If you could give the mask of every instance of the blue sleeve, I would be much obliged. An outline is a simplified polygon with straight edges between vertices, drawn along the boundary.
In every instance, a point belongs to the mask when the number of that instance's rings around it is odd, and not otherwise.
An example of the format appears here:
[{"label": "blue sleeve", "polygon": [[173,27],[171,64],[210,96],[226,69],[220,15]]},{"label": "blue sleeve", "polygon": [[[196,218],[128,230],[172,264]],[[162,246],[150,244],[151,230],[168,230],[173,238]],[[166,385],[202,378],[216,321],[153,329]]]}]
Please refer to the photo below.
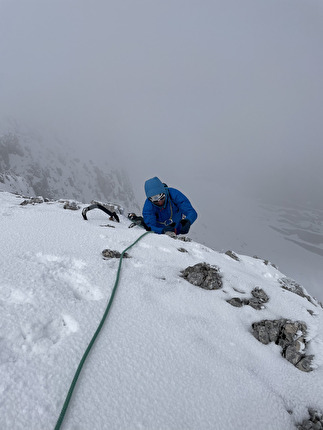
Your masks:
[{"label": "blue sleeve", "polygon": [[197,213],[186,196],[178,190],[170,187],[169,192],[170,192],[171,198],[179,209],[182,214],[184,214],[191,224],[193,224],[197,218]]},{"label": "blue sleeve", "polygon": [[164,227],[157,224],[156,216],[153,205],[152,204],[147,198],[146,200],[143,209],[143,216],[145,224],[150,227],[152,231],[156,233],[161,234],[163,233],[163,229]]}]

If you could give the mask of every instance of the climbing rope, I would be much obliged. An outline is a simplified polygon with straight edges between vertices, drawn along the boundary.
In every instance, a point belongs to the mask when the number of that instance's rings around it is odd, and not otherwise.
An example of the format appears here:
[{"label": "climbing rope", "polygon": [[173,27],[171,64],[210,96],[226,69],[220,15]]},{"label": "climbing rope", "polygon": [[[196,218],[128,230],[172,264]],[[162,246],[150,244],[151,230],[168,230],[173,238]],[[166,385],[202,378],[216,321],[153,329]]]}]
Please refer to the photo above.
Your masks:
[{"label": "climbing rope", "polygon": [[120,277],[120,274],[123,257],[125,253],[142,239],[146,235],[150,233],[149,231],[143,234],[137,239],[121,253],[116,279],[109,301],[103,316],[99,324],[97,329],[94,334],[79,364],[74,376],[73,380],[71,384],[63,406],[55,427],[55,430],[59,430],[61,427],[63,421],[77,381],[87,357],[97,337],[103,326],[108,314],[110,309],[116,292]]}]

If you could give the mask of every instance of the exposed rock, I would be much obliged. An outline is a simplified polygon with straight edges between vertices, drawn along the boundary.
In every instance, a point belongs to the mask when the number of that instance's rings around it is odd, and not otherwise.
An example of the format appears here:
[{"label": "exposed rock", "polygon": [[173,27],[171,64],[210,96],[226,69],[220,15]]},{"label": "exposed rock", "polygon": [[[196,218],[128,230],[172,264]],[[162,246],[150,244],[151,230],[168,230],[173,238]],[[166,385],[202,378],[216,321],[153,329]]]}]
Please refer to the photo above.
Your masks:
[{"label": "exposed rock", "polygon": [[255,299],[256,297],[259,301],[264,303],[269,301],[269,298],[267,294],[261,288],[257,287],[253,289],[251,293]]},{"label": "exposed rock", "polygon": [[316,305],[313,299],[307,294],[305,292],[304,288],[295,281],[289,278],[286,277],[284,278],[279,279],[279,283],[281,284],[283,289],[287,290],[296,294],[300,296],[301,297],[306,298],[308,301],[316,306]]},{"label": "exposed rock", "polygon": [[274,342],[282,348],[282,356],[285,358],[300,370],[307,372],[313,370],[311,367],[313,356],[305,354],[307,343],[306,339],[307,327],[305,323],[297,321],[294,322],[286,319],[282,319],[278,320],[265,320],[258,322],[252,324],[253,334],[255,338],[264,344],[269,344],[270,342]]},{"label": "exposed rock", "polygon": [[310,429],[314,430],[318,430],[323,429],[323,414],[314,409],[309,408],[309,419],[306,419],[299,425],[297,427],[298,430],[310,430]]},{"label": "exposed rock", "polygon": [[269,298],[267,294],[261,288],[257,287],[253,289],[251,293],[253,297],[251,298],[242,299],[235,297],[231,299],[227,300],[227,302],[233,306],[237,307],[241,307],[244,305],[248,305],[258,310],[264,308],[263,304],[269,301]]},{"label": "exposed rock", "polygon": [[247,302],[246,304],[257,310],[265,309],[262,301],[256,298],[250,298]]},{"label": "exposed rock", "polygon": [[80,206],[74,201],[65,201],[64,205],[64,209],[75,210],[79,210],[80,208]]},{"label": "exposed rock", "polygon": [[181,271],[182,277],[192,284],[200,287],[204,289],[211,290],[218,289],[222,288],[222,277],[219,272],[219,268],[215,266],[212,266],[206,263],[199,263],[195,265],[187,267],[185,270]]},{"label": "exposed rock", "polygon": [[229,250],[224,253],[233,259],[237,261],[240,261],[239,257],[232,251],[230,250]]},{"label": "exposed rock", "polygon": [[185,242],[190,242],[193,241],[189,238],[185,236],[179,236],[174,233],[176,232],[170,231],[166,231],[165,234],[166,235],[176,240],[179,240]]},{"label": "exposed rock", "polygon": [[261,260],[265,265],[269,265],[277,269],[278,269],[276,265],[270,262],[269,260],[263,259],[255,255],[254,254],[253,258]]},{"label": "exposed rock", "polygon": [[[117,258],[117,259],[121,258],[121,253],[117,251],[108,249],[106,249],[102,251],[102,254],[104,259],[108,259]],[[123,258],[130,258],[129,254],[125,253],[123,256]]]},{"label": "exposed rock", "polygon": [[184,242],[191,242],[192,240],[192,239],[186,236],[177,236],[177,239]]},{"label": "exposed rock", "polygon": [[239,289],[236,287],[232,286],[232,289],[237,292],[241,294],[245,294],[247,292],[243,291],[245,290]]},{"label": "exposed rock", "polygon": [[184,248],[180,247],[179,249],[178,247],[178,251],[182,252],[183,253],[187,253],[188,251]]},{"label": "exposed rock", "polygon": [[235,307],[242,307],[245,303],[245,301],[239,298],[236,297],[228,300],[227,301],[228,303]]},{"label": "exposed rock", "polygon": [[166,231],[165,234],[166,235],[172,238],[173,239],[177,239],[177,237],[175,233],[176,232],[170,231]]},{"label": "exposed rock", "polygon": [[25,200],[19,205],[25,206],[23,205],[33,204],[31,205],[38,204],[39,204],[50,201],[48,199],[44,199],[44,198],[40,196],[38,197],[33,197]]}]

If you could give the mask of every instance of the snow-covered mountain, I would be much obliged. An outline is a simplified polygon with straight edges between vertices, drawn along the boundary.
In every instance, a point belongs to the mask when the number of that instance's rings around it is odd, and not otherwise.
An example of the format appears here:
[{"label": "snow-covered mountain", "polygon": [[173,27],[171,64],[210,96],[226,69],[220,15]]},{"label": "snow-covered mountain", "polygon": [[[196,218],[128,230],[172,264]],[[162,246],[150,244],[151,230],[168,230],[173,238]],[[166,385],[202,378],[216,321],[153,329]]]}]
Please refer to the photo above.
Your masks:
[{"label": "snow-covered mountain", "polygon": [[[197,179],[194,185],[198,190],[192,202],[200,215],[192,233],[194,239],[218,250],[233,249],[237,252],[250,255],[256,255],[272,261],[288,276],[298,279],[312,295],[323,301],[323,266],[322,262],[323,252],[323,211],[312,207],[290,207],[286,205],[262,204],[249,196],[231,188],[215,184],[211,181]],[[93,200],[113,203],[117,202],[128,211],[141,212],[133,192],[133,188],[126,173],[121,169],[107,164],[103,160],[95,162],[83,159],[81,154],[75,155],[62,140],[47,132],[36,132],[12,121],[0,124],[0,189],[28,196],[41,196],[54,199],[71,198],[87,203]],[[268,200],[265,194],[262,201]],[[143,196],[139,194],[138,201]],[[191,191],[189,186],[187,192]]]},{"label": "snow-covered mountain", "polygon": [[60,139],[49,133],[40,133],[27,129],[21,125],[12,122],[0,127],[0,190],[14,192],[28,196],[41,196],[52,199],[58,199],[62,196],[84,202],[95,200],[115,202],[130,210],[138,210],[133,191],[127,175],[122,169],[113,167],[107,164],[104,160],[100,163],[82,159],[80,155],[76,155]]},{"label": "snow-covered mountain", "polygon": [[[73,394],[62,428],[86,430],[116,429],[231,430],[285,430],[315,428],[323,425],[323,308],[297,281],[288,278],[268,262],[233,252],[220,253],[193,241],[184,241],[150,233],[145,236],[128,251],[129,258],[123,260],[119,285],[108,317],[86,361]],[[83,220],[80,210],[65,210],[61,201],[22,205],[24,198],[0,191],[1,246],[0,251],[0,428],[6,430],[39,430],[54,428],[77,367],[104,313],[116,279],[119,259],[104,259],[101,252],[105,249],[121,252],[142,235],[144,231],[138,227],[130,228],[128,219],[120,214],[120,223],[111,222],[103,212],[95,210],[88,213],[88,221]]]}]

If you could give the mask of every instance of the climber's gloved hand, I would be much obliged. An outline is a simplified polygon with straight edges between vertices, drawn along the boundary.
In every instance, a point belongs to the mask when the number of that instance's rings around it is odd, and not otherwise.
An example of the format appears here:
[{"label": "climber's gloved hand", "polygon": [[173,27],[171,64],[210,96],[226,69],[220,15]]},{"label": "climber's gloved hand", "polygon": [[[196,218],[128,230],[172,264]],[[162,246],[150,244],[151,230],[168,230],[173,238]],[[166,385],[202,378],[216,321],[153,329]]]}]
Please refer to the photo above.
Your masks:
[{"label": "climber's gloved hand", "polygon": [[172,223],[172,224],[165,226],[163,230],[163,233],[172,232],[174,232],[175,228],[175,223]]},{"label": "climber's gloved hand", "polygon": [[191,223],[188,219],[182,219],[179,224],[180,228],[178,233],[177,231],[177,234],[186,234],[188,233],[190,229]]}]

